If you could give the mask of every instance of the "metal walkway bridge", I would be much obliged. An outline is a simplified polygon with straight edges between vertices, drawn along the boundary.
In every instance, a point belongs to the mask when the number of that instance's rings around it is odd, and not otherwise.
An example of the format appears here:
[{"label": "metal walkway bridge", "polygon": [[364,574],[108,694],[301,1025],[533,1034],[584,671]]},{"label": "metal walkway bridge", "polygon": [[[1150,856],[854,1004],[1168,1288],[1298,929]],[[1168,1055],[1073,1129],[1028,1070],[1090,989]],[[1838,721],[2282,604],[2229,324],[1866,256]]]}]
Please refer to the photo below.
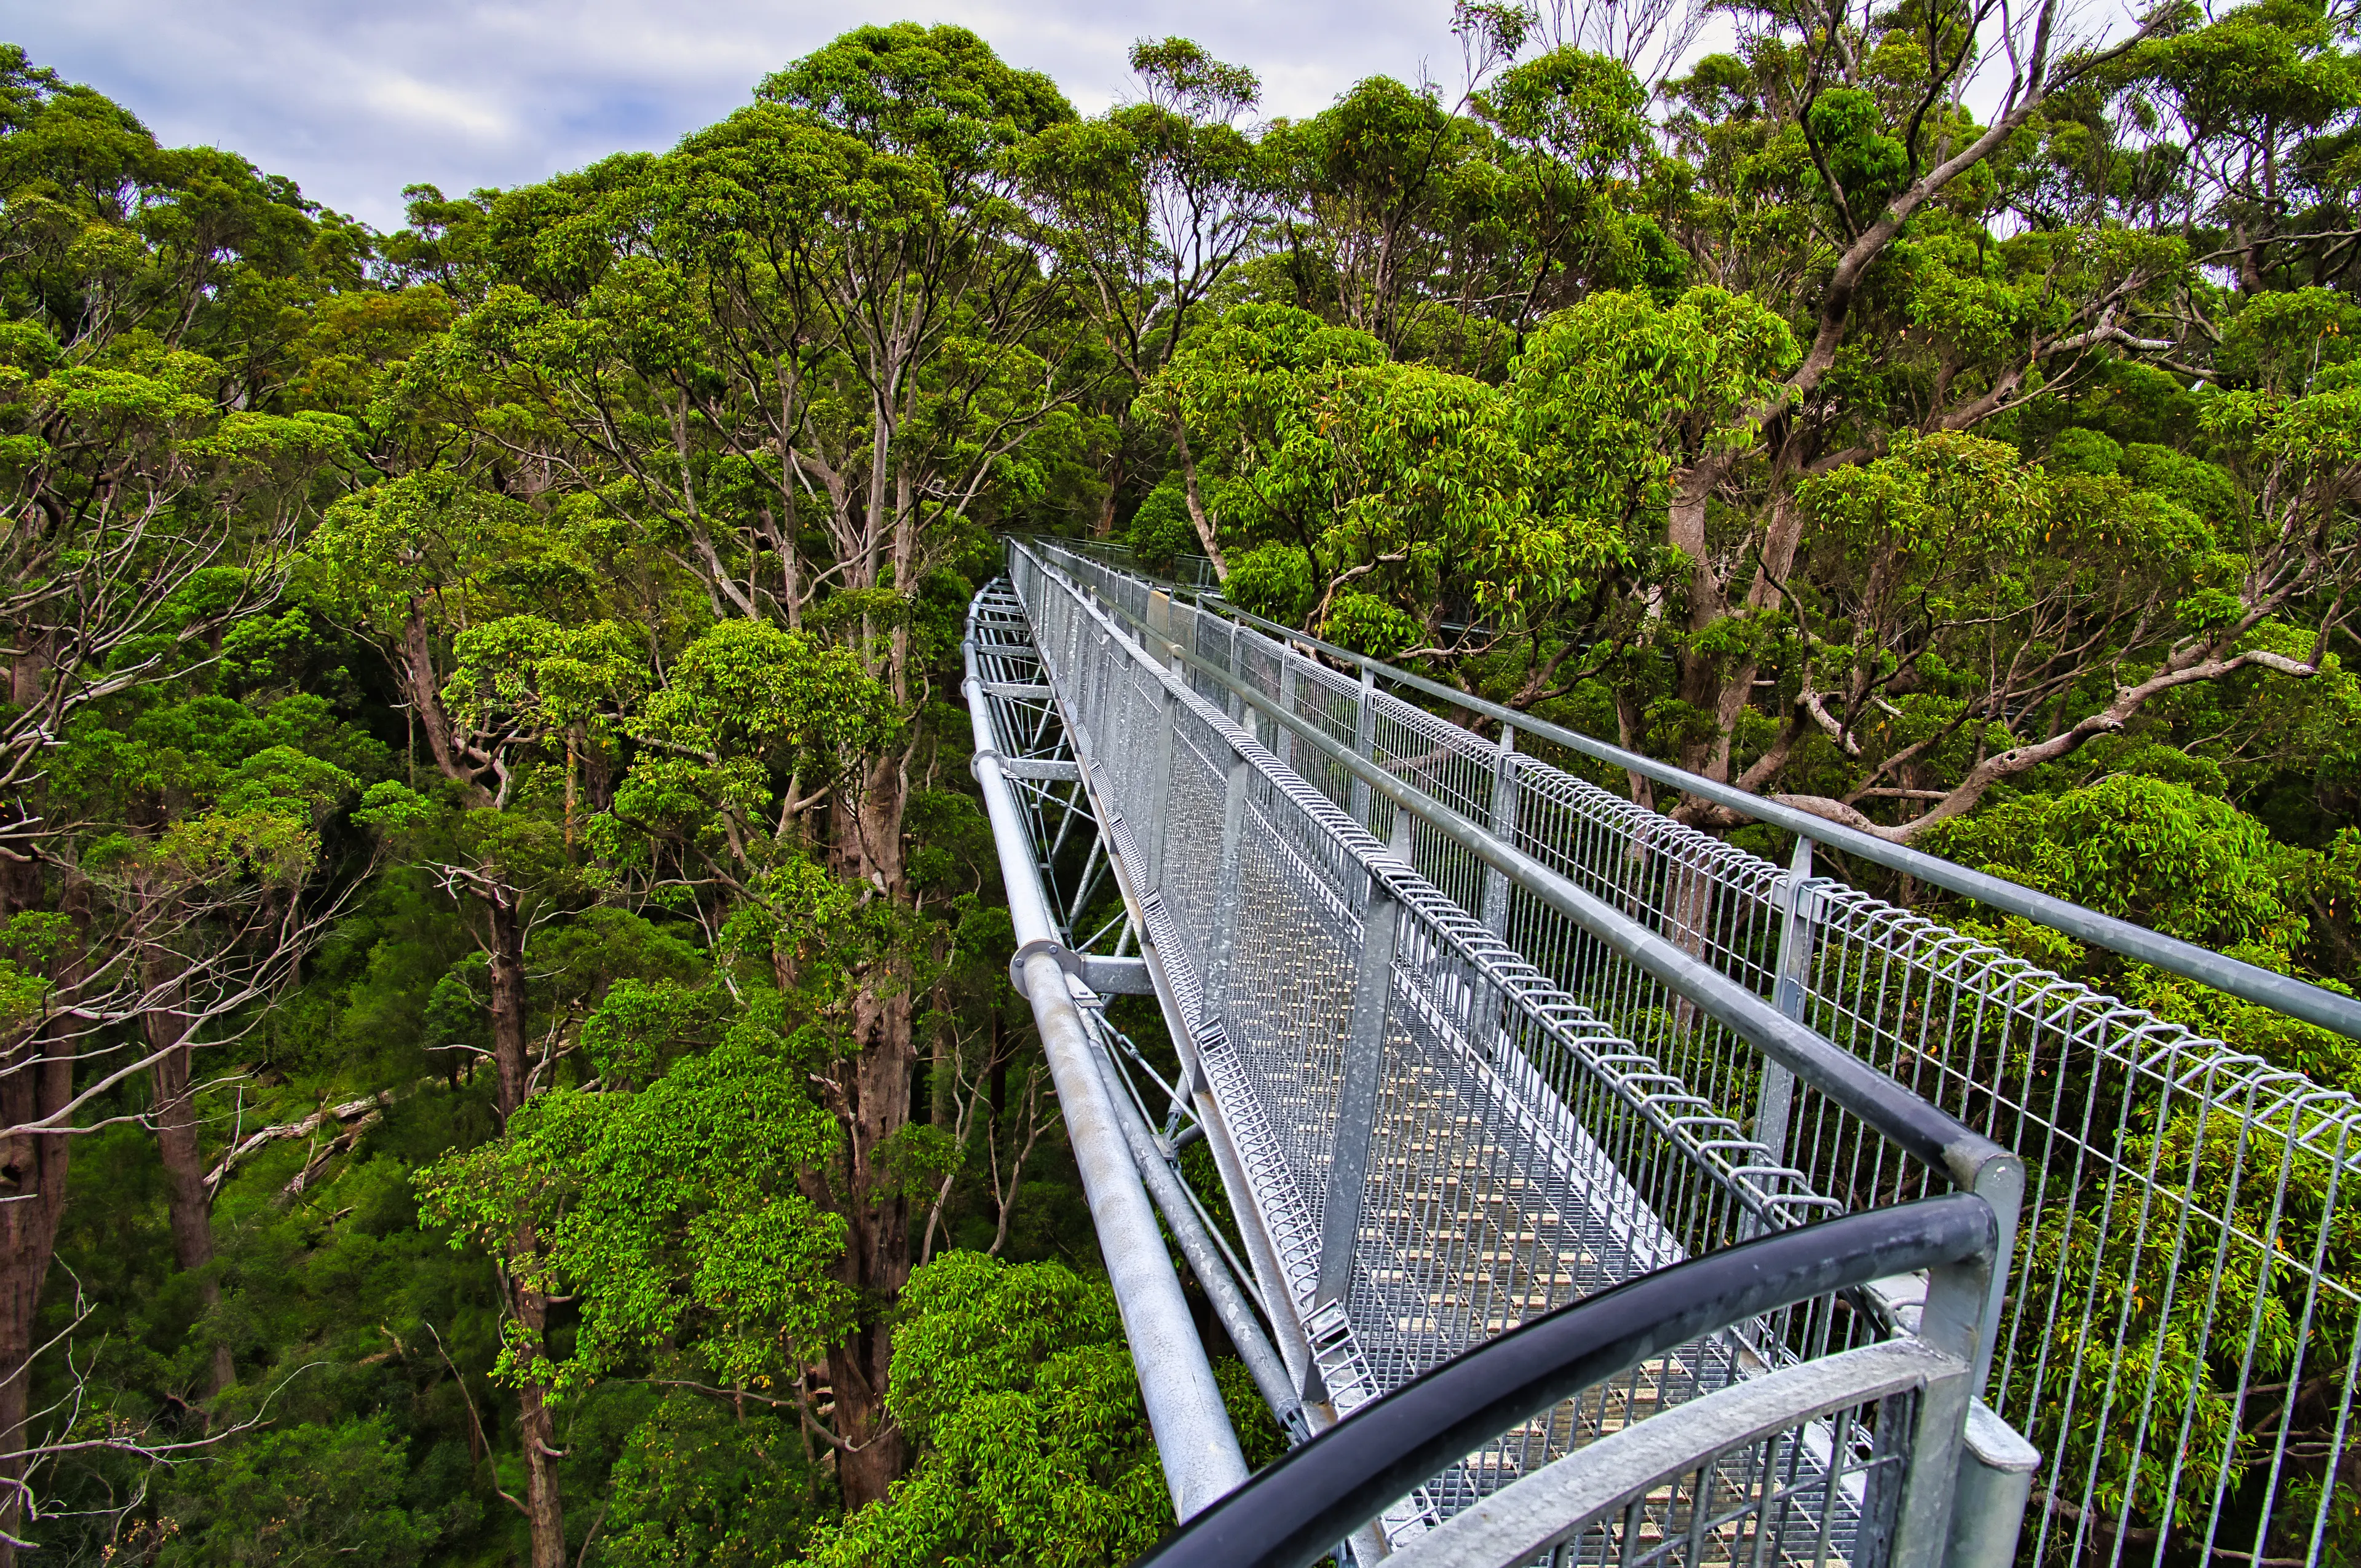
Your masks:
[{"label": "metal walkway bridge", "polygon": [[[1816,842],[2223,991],[2286,1022],[2361,1036],[2361,1004],[1693,776],[1273,627],[1059,543],[1032,541],[970,609],[966,693],[1018,945],[1010,973],[1035,1010],[1181,1528],[1155,1555],[1166,1563],[2286,1563],[2361,1552],[2361,1457],[2350,1431],[2361,1341],[2361,1104],[1815,872]],[[1166,1237],[1296,1447],[1250,1480]],[[1640,773],[1794,835],[1785,869],[1644,809],[1582,775]],[[1108,1018],[1121,995],[1152,998],[1168,1040]]]}]

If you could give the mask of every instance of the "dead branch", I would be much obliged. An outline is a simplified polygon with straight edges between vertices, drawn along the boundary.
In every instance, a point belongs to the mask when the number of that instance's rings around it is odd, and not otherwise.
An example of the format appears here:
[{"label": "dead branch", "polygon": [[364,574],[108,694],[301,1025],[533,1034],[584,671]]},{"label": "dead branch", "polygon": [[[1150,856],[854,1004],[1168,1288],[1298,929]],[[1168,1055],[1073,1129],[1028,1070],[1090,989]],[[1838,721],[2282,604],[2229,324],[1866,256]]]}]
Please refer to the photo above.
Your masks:
[{"label": "dead branch", "polygon": [[[362,1098],[323,1108],[298,1121],[270,1125],[246,1135],[227,1151],[203,1179],[208,1195],[214,1195],[237,1166],[271,1143],[311,1136],[330,1124],[374,1123],[385,1109],[396,1104],[405,1094],[390,1089]],[[313,1167],[308,1162],[305,1175],[299,1175],[289,1195],[301,1190]],[[408,1092],[439,1082],[438,1079],[422,1079]]]}]

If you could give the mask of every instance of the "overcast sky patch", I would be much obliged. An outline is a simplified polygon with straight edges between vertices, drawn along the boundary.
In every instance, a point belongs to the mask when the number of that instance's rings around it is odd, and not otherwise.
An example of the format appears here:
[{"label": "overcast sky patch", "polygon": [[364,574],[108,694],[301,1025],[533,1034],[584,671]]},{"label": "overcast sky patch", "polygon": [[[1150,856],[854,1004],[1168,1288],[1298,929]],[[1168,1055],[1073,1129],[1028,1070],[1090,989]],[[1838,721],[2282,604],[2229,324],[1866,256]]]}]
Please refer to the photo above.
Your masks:
[{"label": "overcast sky patch", "polygon": [[88,82],[134,110],[166,144],[222,146],[298,181],[309,197],[385,229],[401,224],[402,186],[430,181],[450,193],[531,181],[620,150],[660,149],[747,102],[760,79],[851,27],[877,20],[954,21],[976,29],[1011,63],[1048,71],[1083,113],[1103,108],[1132,90],[1125,58],[1134,38],[1183,33],[1262,76],[1267,115],[1314,113],[1356,80],[1378,72],[1415,80],[1423,61],[1454,84],[1460,65],[1446,0],[1317,0],[1285,6],[1242,0],[1155,0],[1114,6],[1081,0],[938,5],[931,11],[864,0],[763,5],[757,0],[513,0],[501,4],[416,0],[400,5],[297,0],[0,0],[0,36],[72,80]]}]

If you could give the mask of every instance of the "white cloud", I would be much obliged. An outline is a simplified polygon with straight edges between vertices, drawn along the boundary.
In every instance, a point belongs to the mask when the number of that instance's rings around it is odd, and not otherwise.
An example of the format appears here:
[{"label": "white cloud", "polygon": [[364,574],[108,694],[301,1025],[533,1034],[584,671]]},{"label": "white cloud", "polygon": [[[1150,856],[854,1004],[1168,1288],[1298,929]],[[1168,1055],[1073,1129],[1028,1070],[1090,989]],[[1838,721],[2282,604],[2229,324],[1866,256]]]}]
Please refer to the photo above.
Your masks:
[{"label": "white cloud", "polygon": [[364,91],[364,103],[389,118],[456,130],[478,143],[506,141],[517,129],[511,116],[478,104],[460,92],[398,74],[371,82]]}]

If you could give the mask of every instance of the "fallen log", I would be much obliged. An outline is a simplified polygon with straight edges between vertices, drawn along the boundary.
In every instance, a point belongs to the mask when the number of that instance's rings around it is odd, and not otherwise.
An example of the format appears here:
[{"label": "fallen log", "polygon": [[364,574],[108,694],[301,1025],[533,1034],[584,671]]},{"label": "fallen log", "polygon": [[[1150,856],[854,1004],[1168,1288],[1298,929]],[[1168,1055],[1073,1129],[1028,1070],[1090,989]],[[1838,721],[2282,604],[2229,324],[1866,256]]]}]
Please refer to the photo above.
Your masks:
[{"label": "fallen log", "polygon": [[273,1206],[283,1208],[302,1193],[332,1159],[350,1149],[368,1128],[382,1119],[382,1108],[368,1110],[339,1135],[312,1155],[304,1167],[272,1201]]},{"label": "fallen log", "polygon": [[[331,1125],[348,1127],[330,1146],[348,1147],[357,1134],[380,1118],[384,1109],[396,1103],[401,1097],[392,1090],[383,1090],[373,1095],[323,1108],[300,1120],[264,1127],[241,1138],[203,1178],[208,1199],[217,1194],[220,1186],[238,1165],[266,1146],[288,1139],[308,1137]],[[307,1163],[304,1172],[298,1176],[292,1191],[300,1191],[326,1156],[318,1156]],[[421,1082],[439,1082],[432,1079]]]}]

